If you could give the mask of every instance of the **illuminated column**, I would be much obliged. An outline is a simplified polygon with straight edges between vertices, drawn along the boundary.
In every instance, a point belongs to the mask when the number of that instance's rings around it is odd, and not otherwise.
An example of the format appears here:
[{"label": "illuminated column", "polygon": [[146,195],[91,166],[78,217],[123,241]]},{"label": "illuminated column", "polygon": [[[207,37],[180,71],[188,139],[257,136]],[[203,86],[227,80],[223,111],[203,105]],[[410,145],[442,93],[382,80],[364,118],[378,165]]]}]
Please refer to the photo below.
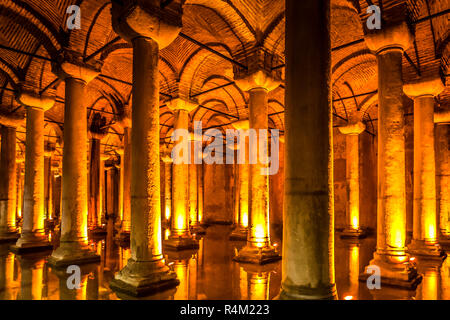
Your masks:
[{"label": "illuminated column", "polygon": [[0,130],[1,132],[1,145],[0,168],[0,242],[7,240],[17,240],[19,235],[17,230],[16,221],[17,174],[16,161],[16,127],[10,127],[2,126]]},{"label": "illuminated column", "polygon": [[129,240],[131,228],[131,164],[131,120],[129,120],[130,125],[124,127],[124,149],[123,156],[120,161],[123,161],[123,186],[122,184],[123,192],[123,209],[122,224],[120,232],[120,238],[123,239]]},{"label": "illuminated column", "polygon": [[61,267],[69,265],[96,262],[101,258],[88,247],[88,228],[87,224],[88,212],[88,178],[87,167],[88,143],[87,129],[86,86],[92,80],[99,74],[99,64],[81,65],[77,60],[75,65],[67,59],[74,59],[75,53],[65,51],[62,64],[53,65],[54,71],[65,83],[64,131],[63,136],[64,144],[62,166],[62,202],[60,246],[54,251],[49,259],[49,264],[54,267]]},{"label": "illuminated column", "polygon": [[53,220],[53,203],[52,194],[53,184],[52,161],[52,157],[56,149],[55,144],[49,142],[45,144],[44,173],[44,189],[45,201],[44,206],[46,222],[51,224]]},{"label": "illuminated column", "polygon": [[17,168],[17,198],[16,221],[18,221],[22,219],[23,206],[23,197],[24,175],[24,171],[23,164],[25,159],[24,158],[16,158]]},{"label": "illuminated column", "polygon": [[[285,143],[285,177],[283,233],[282,285],[279,299],[336,299],[334,260],[333,156],[331,92],[331,82],[330,15],[330,0],[286,0],[286,59],[290,66],[286,70]],[[316,32],[303,32],[310,29]]]},{"label": "illuminated column", "polygon": [[203,219],[203,201],[204,197],[203,170],[203,164],[199,164],[198,167],[197,175],[198,181],[198,218],[200,225],[204,226]]},{"label": "illuminated column", "polygon": [[346,238],[360,238],[365,236],[365,232],[360,225],[360,215],[359,192],[360,188],[359,169],[359,134],[365,130],[365,126],[360,120],[349,124],[345,126],[339,127],[339,131],[343,134],[345,134],[346,140],[346,169],[347,191],[348,200],[346,216],[346,227],[341,234],[341,237]]},{"label": "illuminated column", "polygon": [[[249,204],[249,162],[248,164],[249,156],[248,157],[249,149],[249,142],[246,138],[245,143],[245,159],[244,163],[236,164],[238,171],[238,180],[237,182],[238,186],[237,188],[239,192],[238,195],[238,204],[239,208],[238,215],[238,223],[236,227],[233,231],[230,236],[230,240],[246,240],[248,232]],[[236,130],[249,130],[249,120],[240,120],[232,124]]]},{"label": "illuminated column", "polygon": [[44,266],[45,260],[41,257],[30,257],[26,256],[19,256],[18,259],[20,264],[21,272],[21,283],[20,294],[18,298],[20,300],[42,300],[43,294],[43,288]]},{"label": "illuminated column", "polygon": [[110,155],[108,154],[101,154],[100,157],[100,171],[99,192],[99,196],[100,200],[99,201],[100,205],[99,210],[99,219],[101,222],[103,227],[102,219],[106,216],[106,196],[107,188],[105,184],[106,178],[105,163],[108,159],[109,161]]},{"label": "illuminated column", "polygon": [[[201,199],[199,196],[198,176],[201,169],[202,164],[195,164],[195,151],[201,152],[201,145],[202,141],[201,137],[198,137],[193,133],[190,134],[191,142],[191,161],[189,165],[189,207],[190,225],[190,229],[192,234],[205,234],[205,229],[201,226],[199,216],[199,200]],[[201,159],[201,154],[198,154],[198,159]],[[195,146],[197,143],[197,147]]]},{"label": "illuminated column", "polygon": [[164,212],[165,222],[169,224],[171,216],[172,198],[172,163],[173,161],[169,154],[167,154],[161,157],[164,164],[164,179],[165,177],[164,184]]},{"label": "illuminated column", "polygon": [[[187,157],[180,153],[180,159],[174,159],[172,180],[172,204],[171,235],[164,245],[168,248],[179,250],[197,248],[198,244],[192,236],[189,227],[189,165],[190,159],[188,154]],[[179,130],[185,130],[188,136],[179,135],[178,140],[175,145],[186,146],[185,150],[189,149],[189,136],[188,132],[189,120],[189,112],[197,107],[196,103],[180,98],[170,100],[169,106],[174,112],[174,131]],[[182,140],[187,138],[187,141]]]},{"label": "illuminated column", "polygon": [[14,295],[14,273],[15,255],[9,251],[9,246],[6,242],[0,245],[0,299],[5,300],[12,300],[16,299],[16,295]]},{"label": "illuminated column", "polygon": [[[250,130],[255,130],[255,138],[252,144],[249,143],[249,157],[254,157],[255,161],[249,161],[249,176],[248,183],[249,211],[250,215],[248,220],[247,245],[239,251],[238,255],[234,258],[236,261],[261,264],[282,259],[271,245],[269,231],[270,227],[269,210],[269,185],[268,164],[268,137],[265,142],[265,147],[260,144],[260,139],[261,131],[266,130],[266,137],[269,136],[268,127],[268,93],[279,86],[278,76],[259,66],[249,72],[235,71],[235,79],[237,84],[245,91],[249,92],[249,126]],[[261,57],[264,57],[264,52],[261,52],[257,49],[253,59],[258,62],[261,62]],[[266,161],[261,160],[264,156]]]},{"label": "illuminated column", "polygon": [[413,228],[413,238],[411,242],[408,246],[408,252],[412,255],[422,258],[432,258],[443,259],[446,255],[438,243],[438,224],[436,212],[436,181],[435,158],[434,115],[434,99],[445,87],[441,80],[439,78],[431,80],[418,82],[418,83],[404,85],[404,92],[414,100],[414,177]]},{"label": "illuminated column", "polygon": [[21,236],[12,248],[17,253],[34,250],[47,250],[52,248],[45,234],[44,225],[44,120],[44,112],[53,106],[54,102],[54,98],[39,96],[30,92],[21,92],[17,98],[21,103],[27,107],[26,136],[25,173],[24,195],[23,222]]},{"label": "illuminated column", "polygon": [[[376,53],[378,68],[378,94],[379,98],[378,113],[378,195],[377,218],[377,247],[374,258],[369,264],[378,266],[382,275],[382,284],[409,287],[414,288],[420,280],[416,270],[409,261],[405,246],[406,234],[406,202],[405,179],[405,160],[404,109],[402,99],[403,92],[402,69],[402,59],[403,51],[409,47],[412,42],[412,37],[405,22],[395,26],[385,27],[381,30],[367,35],[365,39],[369,48]],[[371,271],[366,269],[361,276],[362,280],[366,278]]]},{"label": "illuminated column", "polygon": [[[131,139],[131,229],[130,237],[131,257],[125,267],[117,273],[110,283],[111,288],[117,291],[137,296],[174,287],[179,283],[175,274],[168,267],[162,254],[160,189],[159,95],[159,73],[158,68],[159,50],[172,42],[178,34],[181,27],[181,9],[177,3],[173,4],[179,11],[168,15],[167,8],[153,7],[148,2],[144,3],[150,8],[142,9],[142,3],[124,7],[116,2],[112,2],[112,11],[113,29],[122,37],[132,44],[133,50],[132,122]],[[149,12],[156,12],[157,16],[150,16]]]},{"label": "illuminated column", "polygon": [[90,232],[96,234],[105,232],[102,226],[101,218],[102,214],[101,197],[100,193],[101,191],[100,180],[103,178],[101,168],[101,140],[105,137],[105,133],[99,133],[91,127],[89,134],[91,135],[90,144],[89,178],[88,211],[88,228]]},{"label": "illuminated column", "polygon": [[440,224],[440,242],[450,242],[450,124],[441,123],[443,124],[436,123],[436,148],[437,182],[437,188],[438,209]]}]

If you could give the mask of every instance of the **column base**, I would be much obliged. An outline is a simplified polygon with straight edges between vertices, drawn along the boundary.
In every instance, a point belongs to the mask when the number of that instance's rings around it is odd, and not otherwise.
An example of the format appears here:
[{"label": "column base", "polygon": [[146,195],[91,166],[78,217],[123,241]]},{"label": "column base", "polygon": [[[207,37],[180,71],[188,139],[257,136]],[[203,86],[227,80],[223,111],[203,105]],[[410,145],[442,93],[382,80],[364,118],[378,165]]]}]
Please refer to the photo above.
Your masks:
[{"label": "column base", "polygon": [[81,244],[78,242],[61,242],[59,247],[55,250],[53,252],[51,256],[48,260],[49,265],[55,268],[60,268],[65,267],[71,265],[77,265],[97,263],[100,262],[100,256],[94,252],[90,250],[88,246]]},{"label": "column base", "polygon": [[438,242],[441,246],[443,250],[448,251],[450,251],[450,235],[446,234],[441,234]]},{"label": "column base", "polygon": [[314,288],[299,286],[290,286],[282,285],[281,293],[273,299],[278,300],[337,300],[338,297],[335,284],[324,287]]},{"label": "column base", "polygon": [[438,260],[443,261],[448,255],[443,251],[441,247],[438,243],[434,244],[429,244],[422,240],[412,240],[410,244],[408,245],[407,250],[409,254],[422,260]]},{"label": "column base", "polygon": [[5,232],[0,232],[0,243],[13,242],[17,241],[20,236],[20,234],[16,231],[3,231]]},{"label": "column base", "polygon": [[98,226],[91,229],[89,229],[89,235],[92,237],[102,237],[106,235],[107,233],[106,229],[103,227]]},{"label": "column base", "polygon": [[197,225],[191,226],[190,230],[191,234],[195,234],[202,235],[206,234],[206,230],[205,229],[202,225],[198,224]]},{"label": "column base", "polygon": [[370,262],[369,266],[366,266],[364,272],[359,275],[359,281],[364,282],[373,274],[373,271],[368,269],[371,266],[378,266],[380,271],[380,277],[381,287],[385,286],[410,290],[415,290],[422,280],[422,276],[418,274],[415,265],[409,261],[409,257],[406,255],[400,256],[396,256],[384,254],[379,254],[375,252],[374,257]]},{"label": "column base", "polygon": [[368,235],[367,229],[363,228],[354,229],[352,228],[346,228],[340,233],[340,237],[343,239],[354,238],[361,239],[367,237],[367,233]]},{"label": "column base", "polygon": [[243,247],[233,259],[235,261],[243,263],[261,264],[265,264],[276,261],[281,260],[281,256],[276,251],[274,247],[270,246],[260,248],[252,246],[247,245]]},{"label": "column base", "polygon": [[110,288],[122,294],[134,297],[147,296],[154,294],[158,292],[163,292],[175,287],[179,284],[179,280],[176,278],[176,274],[169,269],[164,263],[164,260],[140,262],[130,259],[129,258],[127,265],[115,275],[114,279],[110,281]]},{"label": "column base", "polygon": [[248,230],[249,229],[238,226],[232,231],[232,232],[229,237],[229,240],[234,241],[246,241],[247,239]]},{"label": "column base", "polygon": [[10,250],[16,254],[23,254],[37,252],[45,251],[49,251],[53,249],[53,244],[52,246],[45,235],[38,234],[31,232],[23,232],[20,236],[15,245],[10,246]]},{"label": "column base", "polygon": [[120,231],[119,235],[118,236],[118,241],[121,243],[129,243],[130,241],[130,231]]},{"label": "column base", "polygon": [[169,239],[164,241],[164,247],[169,250],[187,250],[198,249],[199,247],[198,241],[191,237],[174,236],[170,236]]}]

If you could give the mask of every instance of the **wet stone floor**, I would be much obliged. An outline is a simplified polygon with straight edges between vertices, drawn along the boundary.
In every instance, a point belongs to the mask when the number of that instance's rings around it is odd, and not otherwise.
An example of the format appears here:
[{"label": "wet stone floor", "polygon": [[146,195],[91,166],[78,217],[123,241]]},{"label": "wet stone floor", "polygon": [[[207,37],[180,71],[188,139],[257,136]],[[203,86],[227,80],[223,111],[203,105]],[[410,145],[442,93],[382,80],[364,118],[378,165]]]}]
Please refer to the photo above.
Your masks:
[{"label": "wet stone floor", "polygon": [[[180,282],[177,288],[149,298],[183,300],[187,299],[198,300],[212,299],[219,300],[237,300],[241,299],[258,300],[273,299],[279,292],[281,280],[281,261],[261,267],[235,263],[232,259],[236,249],[241,247],[245,243],[227,240],[231,231],[231,226],[213,225],[208,228],[206,235],[199,239],[199,249],[195,251],[187,251],[165,255],[170,266],[176,273]],[[70,274],[52,269],[46,262],[50,253],[18,256],[9,251],[9,244],[0,244],[0,300],[22,300],[104,300],[127,299],[132,297],[118,295],[110,289],[109,282],[117,271],[124,267],[130,255],[130,248],[122,247],[114,241],[111,234],[107,234],[103,239],[91,242],[92,249],[101,255],[101,263],[82,267],[80,289],[68,289],[67,280]],[[430,300],[450,300],[450,258],[439,264],[418,265],[419,272],[424,276],[422,282],[415,291],[407,291],[385,288],[378,290],[369,290],[364,282],[359,282],[358,277],[372,258],[376,240],[370,237],[363,240],[355,241],[342,240],[336,235],[335,254],[336,280],[339,299],[407,299]]]}]

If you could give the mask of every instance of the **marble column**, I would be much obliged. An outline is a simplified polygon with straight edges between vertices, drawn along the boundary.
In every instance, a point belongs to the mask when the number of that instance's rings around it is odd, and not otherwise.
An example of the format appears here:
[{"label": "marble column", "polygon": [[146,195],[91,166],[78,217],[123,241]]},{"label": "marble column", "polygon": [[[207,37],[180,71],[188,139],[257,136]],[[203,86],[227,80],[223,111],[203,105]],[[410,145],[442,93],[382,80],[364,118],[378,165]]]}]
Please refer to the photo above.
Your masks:
[{"label": "marble column", "polygon": [[0,242],[17,240],[18,236],[19,236],[16,223],[16,206],[17,186],[16,151],[16,128],[12,127],[2,126],[0,130],[1,134],[0,176]]},{"label": "marble column", "polygon": [[414,190],[413,213],[413,237],[411,242],[408,246],[408,252],[412,255],[416,256],[421,259],[442,259],[447,256],[438,243],[438,223],[436,211],[436,173],[435,152],[434,113],[435,97],[444,90],[445,86],[439,78],[435,78],[414,83],[404,84],[404,92],[414,100]]},{"label": "marble column", "polygon": [[74,264],[81,264],[98,262],[101,258],[88,247],[88,178],[87,167],[88,143],[87,128],[86,88],[89,82],[95,78],[100,72],[100,64],[94,61],[89,65],[80,65],[78,61],[72,62],[78,54],[71,52],[63,52],[62,63],[53,65],[53,70],[65,83],[64,131],[63,136],[64,144],[62,166],[62,202],[60,246],[54,251],[48,261],[52,267],[59,268]]},{"label": "marble column", "polygon": [[359,160],[359,136],[365,129],[365,125],[360,121],[354,121],[346,125],[338,128],[340,132],[345,135],[346,141],[346,171],[347,193],[348,198],[346,216],[346,227],[341,234],[341,238],[361,238],[365,236],[365,230],[360,225],[360,206],[359,199],[360,195]]},{"label": "marble column", "polygon": [[446,247],[450,246],[450,125],[445,123],[437,123],[435,127],[436,139],[436,160],[437,172],[436,176],[437,182],[437,199],[440,235],[439,235],[441,243],[445,242]]},{"label": "marble column", "polygon": [[[189,227],[189,166],[190,158],[180,154],[179,164],[175,158],[172,166],[173,170],[172,181],[172,206],[171,233],[168,240],[164,242],[165,247],[176,250],[193,249],[198,248],[198,244],[192,236]],[[174,145],[186,145],[185,150],[190,149],[189,145],[189,135],[188,131],[189,121],[189,112],[197,107],[197,103],[180,98],[176,98],[169,102],[169,107],[174,111],[174,131],[179,130],[185,130],[187,136],[180,135]],[[184,141],[183,139],[188,139],[188,141]]]},{"label": "marble column", "polygon": [[[131,139],[131,231],[130,236],[131,256],[126,266],[116,274],[110,284],[111,288],[116,291],[135,296],[145,295],[175,287],[179,282],[175,275],[166,264],[162,251],[161,225],[160,186],[159,95],[159,72],[158,68],[159,50],[171,43],[178,34],[181,28],[181,6],[178,14],[169,14],[159,7],[152,7],[150,3],[133,4],[125,8],[117,2],[113,2],[111,11],[113,27],[118,34],[132,44],[133,52],[132,120]],[[151,16],[148,12],[155,11],[157,15]],[[143,5],[149,6],[144,12]]]},{"label": "marble column", "polygon": [[19,102],[26,106],[27,110],[26,133],[24,200],[22,233],[16,244],[10,248],[20,254],[29,251],[48,250],[52,248],[45,233],[44,226],[45,217],[44,216],[44,112],[49,109],[54,105],[54,98],[42,96],[29,92],[21,91],[17,98]]},{"label": "marble column", "polygon": [[127,125],[129,126],[124,127],[124,151],[121,160],[123,163],[122,171],[123,169],[123,182],[122,186],[123,190],[123,208],[122,223],[119,237],[124,240],[130,240],[131,220],[131,156],[131,125]]},{"label": "marble column", "polygon": [[282,259],[271,244],[270,240],[269,197],[269,186],[268,161],[260,160],[264,157],[268,160],[268,138],[265,143],[267,148],[265,154],[262,154],[264,147],[260,145],[260,139],[261,131],[266,131],[267,137],[271,136],[268,130],[268,93],[279,86],[280,82],[267,71],[263,69],[256,69],[246,73],[235,74],[235,80],[242,90],[247,91],[249,95],[249,129],[254,130],[257,143],[249,143],[249,157],[254,157],[255,161],[249,161],[249,175],[248,186],[249,208],[248,230],[247,237],[247,245],[240,250],[234,260],[241,262],[262,264]]},{"label": "marble column", "polygon": [[330,12],[330,0],[306,0],[302,1],[286,0],[286,63],[290,65],[286,70],[285,139],[285,197],[284,201],[282,279],[280,299],[336,299],[334,256],[333,155],[331,87]]},{"label": "marble column", "polygon": [[377,247],[373,258],[361,276],[361,280],[367,279],[368,274],[372,274],[370,265],[378,266],[382,275],[381,281],[382,285],[415,288],[421,278],[414,267],[409,261],[409,257],[406,251],[406,202],[405,179],[405,125],[403,101],[402,59],[403,53],[412,43],[412,37],[405,22],[392,26],[387,25],[382,30],[366,35],[365,39],[369,49],[376,53],[378,69],[378,94],[379,98],[378,111],[378,166]]},{"label": "marble column", "polygon": [[[249,209],[249,155],[248,157],[249,149],[249,141],[247,138],[245,141],[241,141],[241,146],[238,146],[238,158],[239,156],[239,152],[245,152],[245,155],[243,163],[237,163],[236,165],[238,173],[237,174],[237,186],[238,192],[237,196],[238,208],[238,222],[236,227],[230,235],[230,240],[247,240],[248,229]],[[249,129],[249,120],[240,120],[232,124],[236,130],[241,130],[244,132]]]}]

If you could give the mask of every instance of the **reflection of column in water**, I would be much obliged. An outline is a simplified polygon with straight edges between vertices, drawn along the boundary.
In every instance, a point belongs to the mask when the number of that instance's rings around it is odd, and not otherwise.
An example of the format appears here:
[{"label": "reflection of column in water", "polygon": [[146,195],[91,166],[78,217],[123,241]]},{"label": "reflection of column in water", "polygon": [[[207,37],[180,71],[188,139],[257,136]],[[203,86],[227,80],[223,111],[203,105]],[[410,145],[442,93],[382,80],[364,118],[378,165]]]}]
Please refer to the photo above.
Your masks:
[{"label": "reflection of column in water", "polygon": [[197,269],[198,257],[197,255],[193,255],[193,257],[188,261],[189,267],[189,295],[188,299],[191,300],[196,300],[197,298]]},{"label": "reflection of column in water", "polygon": [[40,259],[36,258],[32,259],[20,257],[19,259],[21,270],[21,286],[19,298],[21,300],[42,300],[43,282],[44,258]]},{"label": "reflection of column in water", "polygon": [[87,294],[86,294],[88,275],[86,274],[81,274],[80,284],[80,288],[79,289],[73,288],[75,289],[69,289],[67,285],[67,280],[69,276],[70,278],[70,274],[60,273],[62,274],[58,274],[60,287],[60,300],[86,300]]},{"label": "reflection of column in water", "polygon": [[348,294],[344,296],[344,299],[357,299],[358,297],[359,281],[358,283],[359,271],[359,256],[360,248],[358,244],[350,244],[348,252],[349,252],[349,285]]},{"label": "reflection of column in water", "polygon": [[13,294],[14,278],[14,254],[10,253],[7,251],[0,255],[0,300],[11,300],[15,299],[15,295]]},{"label": "reflection of column in water", "polygon": [[204,263],[204,240],[203,236],[200,240],[199,238],[199,248],[197,253],[198,261],[198,265],[203,267]]},{"label": "reflection of column in water", "polygon": [[269,288],[270,272],[262,272],[258,273],[248,272],[247,276],[248,284],[248,296],[249,300],[268,300],[269,296]]},{"label": "reflection of column in water", "polygon": [[173,271],[177,274],[177,278],[180,282],[174,297],[175,300],[188,300],[189,290],[189,279],[188,264],[188,260],[176,260],[173,265]]},{"label": "reflection of column in water", "polygon": [[421,284],[418,288],[417,297],[418,300],[438,300],[439,272],[439,266],[419,266],[419,272],[422,273],[423,277]]},{"label": "reflection of column in water", "polygon": [[98,272],[99,266],[97,266],[87,277],[87,282],[86,289],[87,295],[86,293],[87,300],[98,300],[99,298],[99,283]]},{"label": "reflection of column in water", "polygon": [[128,260],[131,256],[130,248],[125,248],[121,247],[119,252],[120,252],[119,268],[120,270],[124,268],[126,265]]},{"label": "reflection of column in water", "polygon": [[450,260],[448,257],[443,263],[441,267],[441,297],[439,297],[443,300],[450,300]]},{"label": "reflection of column in water", "polygon": [[240,294],[241,300],[247,300],[249,299],[248,295],[248,291],[247,272],[245,272],[243,267],[239,267],[239,278],[240,290]]}]

